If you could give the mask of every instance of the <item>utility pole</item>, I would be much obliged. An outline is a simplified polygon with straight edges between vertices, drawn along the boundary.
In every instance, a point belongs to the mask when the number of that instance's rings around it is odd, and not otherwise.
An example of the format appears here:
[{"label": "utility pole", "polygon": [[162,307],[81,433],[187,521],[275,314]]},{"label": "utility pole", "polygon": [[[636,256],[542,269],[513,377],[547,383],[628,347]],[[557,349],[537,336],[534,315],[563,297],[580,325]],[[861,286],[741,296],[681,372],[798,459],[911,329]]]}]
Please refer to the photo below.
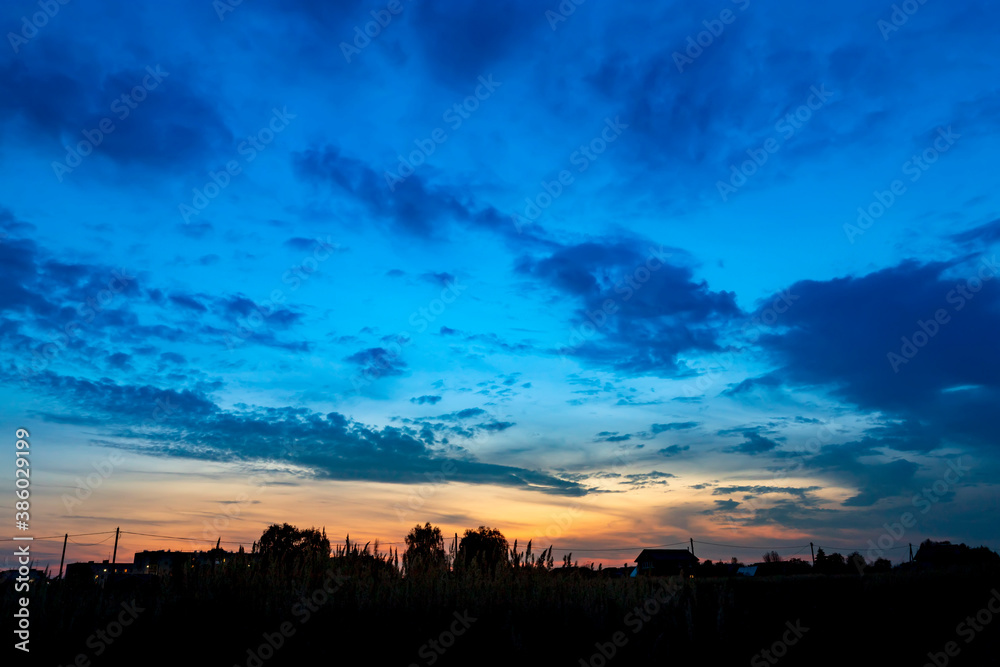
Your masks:
[{"label": "utility pole", "polygon": [[912,564],[913,558],[912,543],[909,543],[909,560]]},{"label": "utility pole", "polygon": [[112,565],[114,565],[116,561],[116,556],[119,537],[120,532],[120,528],[116,526],[116,533],[112,561]]},{"label": "utility pole", "polygon": [[814,567],[815,565],[815,558],[814,547],[812,542],[810,542],[810,547],[812,558],[812,563]]},{"label": "utility pole", "polygon": [[695,555],[693,538],[689,538],[690,540],[690,547],[691,553],[694,558]]},{"label": "utility pole", "polygon": [[64,543],[62,551],[62,555],[60,563],[59,576],[60,580],[62,578],[63,566],[65,558],[66,547],[68,538],[68,534],[64,534]]}]

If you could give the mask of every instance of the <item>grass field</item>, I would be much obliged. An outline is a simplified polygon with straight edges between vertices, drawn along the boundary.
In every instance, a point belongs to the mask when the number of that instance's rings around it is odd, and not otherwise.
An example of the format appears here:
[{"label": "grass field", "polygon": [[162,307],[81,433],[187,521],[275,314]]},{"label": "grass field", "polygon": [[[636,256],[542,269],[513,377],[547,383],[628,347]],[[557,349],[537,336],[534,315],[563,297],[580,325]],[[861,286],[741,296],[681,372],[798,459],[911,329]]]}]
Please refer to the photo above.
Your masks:
[{"label": "grass field", "polygon": [[[947,664],[968,665],[995,664],[1000,644],[1000,615],[989,612],[989,601],[1000,610],[1000,572],[920,572],[855,575],[742,578],[600,578],[534,568],[507,569],[491,577],[474,571],[404,577],[382,559],[356,557],[296,562],[236,561],[211,568],[193,569],[168,578],[127,577],[101,587],[89,581],[53,581],[36,586],[32,599],[32,663],[55,665],[179,664],[216,665],[339,664],[364,660],[375,665],[582,664],[834,665],[839,664],[923,665],[953,641],[958,653]],[[14,590],[6,588],[2,600],[4,619],[12,618]],[[979,613],[978,629],[959,625]]]}]

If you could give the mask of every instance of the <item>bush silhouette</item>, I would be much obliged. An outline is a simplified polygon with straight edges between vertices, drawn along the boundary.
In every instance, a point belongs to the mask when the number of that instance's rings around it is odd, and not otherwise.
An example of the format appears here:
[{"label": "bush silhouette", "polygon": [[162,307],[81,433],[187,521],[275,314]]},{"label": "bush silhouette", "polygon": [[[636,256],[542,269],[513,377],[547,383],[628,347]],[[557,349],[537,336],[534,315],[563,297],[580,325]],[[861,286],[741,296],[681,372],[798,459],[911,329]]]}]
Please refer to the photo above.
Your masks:
[{"label": "bush silhouette", "polygon": [[407,576],[420,574],[441,573],[447,570],[447,560],[445,555],[443,538],[440,528],[432,525],[428,521],[422,528],[418,523],[405,538],[406,548],[403,557],[403,564]]},{"label": "bush silhouette", "polygon": [[287,523],[270,525],[263,533],[253,549],[263,557],[278,560],[311,558],[326,559],[330,557],[331,547],[324,530],[322,532],[313,528],[301,530]]},{"label": "bush silhouette", "polygon": [[467,570],[474,569],[483,572],[494,573],[508,566],[508,544],[506,539],[498,529],[481,526],[477,530],[467,529],[458,546],[456,557],[455,568]]}]

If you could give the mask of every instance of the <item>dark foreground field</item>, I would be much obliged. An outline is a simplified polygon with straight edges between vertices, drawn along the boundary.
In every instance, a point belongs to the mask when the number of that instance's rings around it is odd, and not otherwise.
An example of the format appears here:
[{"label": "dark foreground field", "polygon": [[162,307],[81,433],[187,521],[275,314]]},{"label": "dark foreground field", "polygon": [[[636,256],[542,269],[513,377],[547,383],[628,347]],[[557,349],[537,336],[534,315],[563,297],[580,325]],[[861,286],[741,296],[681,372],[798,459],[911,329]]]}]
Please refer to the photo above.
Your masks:
[{"label": "dark foreground field", "polygon": [[[1000,615],[989,609],[1000,610],[1000,574],[925,572],[775,578],[615,579],[558,575],[551,571],[509,571],[495,577],[474,574],[403,578],[381,569],[265,566],[256,564],[211,572],[196,572],[168,581],[133,577],[110,583],[102,589],[88,582],[56,581],[35,587],[31,604],[31,661],[15,650],[16,664],[79,665],[298,665],[364,663],[379,665],[581,665],[697,664],[702,665],[914,665],[935,664],[996,665],[1000,654]],[[15,605],[12,588],[3,590],[2,611],[7,628]]]}]

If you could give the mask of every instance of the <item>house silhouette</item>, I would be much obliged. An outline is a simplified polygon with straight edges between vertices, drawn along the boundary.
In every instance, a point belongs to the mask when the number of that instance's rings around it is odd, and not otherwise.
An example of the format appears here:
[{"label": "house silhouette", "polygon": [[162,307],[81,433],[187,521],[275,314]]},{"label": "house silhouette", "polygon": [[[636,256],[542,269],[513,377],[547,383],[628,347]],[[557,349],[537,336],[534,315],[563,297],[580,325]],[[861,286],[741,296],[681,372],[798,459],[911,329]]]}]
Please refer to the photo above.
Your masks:
[{"label": "house silhouette", "polygon": [[700,561],[686,549],[643,549],[635,560],[637,567],[634,574],[643,575],[668,576],[680,574],[682,570],[689,571]]}]

